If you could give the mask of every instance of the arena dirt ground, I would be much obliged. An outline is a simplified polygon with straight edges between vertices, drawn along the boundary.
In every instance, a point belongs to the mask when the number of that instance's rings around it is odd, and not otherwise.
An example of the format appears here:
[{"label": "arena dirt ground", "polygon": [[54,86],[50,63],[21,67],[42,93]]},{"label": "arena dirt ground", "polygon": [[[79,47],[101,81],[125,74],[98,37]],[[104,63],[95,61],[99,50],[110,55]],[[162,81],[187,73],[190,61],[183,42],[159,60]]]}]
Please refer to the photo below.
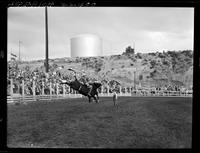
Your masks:
[{"label": "arena dirt ground", "polygon": [[27,104],[12,105],[8,105],[7,116],[7,141],[9,148],[30,148],[34,147],[45,148],[191,148],[192,134],[192,98],[174,97],[119,97],[117,106],[113,106],[112,97],[100,97],[100,103],[88,103],[86,98],[82,98],[61,100],[31,102]]}]

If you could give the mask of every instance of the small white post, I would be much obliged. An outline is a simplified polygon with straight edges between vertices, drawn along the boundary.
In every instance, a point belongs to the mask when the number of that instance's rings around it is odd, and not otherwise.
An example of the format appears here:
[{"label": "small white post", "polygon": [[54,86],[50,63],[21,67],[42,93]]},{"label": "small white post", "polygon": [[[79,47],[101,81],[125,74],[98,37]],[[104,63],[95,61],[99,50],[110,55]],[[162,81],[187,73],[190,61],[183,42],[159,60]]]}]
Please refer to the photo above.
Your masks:
[{"label": "small white post", "polygon": [[58,89],[59,91],[58,84],[57,82],[56,85],[56,93],[58,97],[59,92]]},{"label": "small white post", "polygon": [[122,90],[121,92],[122,89],[120,85],[119,88],[119,94],[122,95]]},{"label": "small white post", "polygon": [[76,96],[76,90],[74,90],[75,98]]},{"label": "small white post", "polygon": [[36,101],[36,99],[35,86],[35,81],[33,81],[33,85],[32,89],[33,93],[33,97]]},{"label": "small white post", "polygon": [[52,82],[50,82],[50,88],[49,86],[50,90],[50,101],[52,98]]},{"label": "small white post", "polygon": [[107,85],[107,93],[109,97],[109,85]]},{"label": "small white post", "polygon": [[63,84],[63,95],[65,98],[65,84]]},{"label": "small white post", "polygon": [[42,82],[42,95],[44,95],[44,82]]},{"label": "small white post", "polygon": [[18,89],[18,94],[20,94],[20,84],[17,85]]},{"label": "small white post", "polygon": [[69,96],[71,96],[71,90],[70,86],[68,86],[69,88]]}]

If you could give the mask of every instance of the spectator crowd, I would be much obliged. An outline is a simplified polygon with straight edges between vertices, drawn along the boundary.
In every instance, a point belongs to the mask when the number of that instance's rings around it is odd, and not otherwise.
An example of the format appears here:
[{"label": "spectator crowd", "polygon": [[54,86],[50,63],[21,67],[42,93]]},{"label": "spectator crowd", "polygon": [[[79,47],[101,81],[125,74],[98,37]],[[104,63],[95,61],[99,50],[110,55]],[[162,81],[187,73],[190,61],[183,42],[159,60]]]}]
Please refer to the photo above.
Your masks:
[{"label": "spectator crowd", "polygon": [[[51,89],[53,94],[57,93],[57,89],[59,90],[58,92],[61,93],[63,93],[63,89],[61,84],[60,86],[60,81],[63,76],[59,71],[59,69],[62,69],[62,67],[60,67],[53,69],[49,69],[49,71],[50,72],[46,73],[41,69],[37,68],[33,70],[31,70],[27,67],[23,68],[25,69],[20,69],[16,66],[17,67],[12,67],[9,65],[8,64],[7,79],[7,94],[10,95],[11,85],[11,78],[13,81],[13,93],[18,93],[22,94],[22,79],[24,82],[24,93],[27,95],[32,95],[33,93],[33,84],[35,84],[35,91],[36,95],[42,94],[42,92],[44,92],[44,94],[50,94],[50,81],[51,83]],[[67,86],[66,87],[66,91],[71,92],[73,91],[68,91]],[[56,85],[56,84],[58,84],[58,89]]]},{"label": "spectator crowd", "polygon": [[[33,83],[35,86],[35,91],[36,95],[46,94],[50,94],[50,85],[51,83],[51,88],[52,94],[57,94],[55,93],[63,94],[63,85],[60,84],[61,79],[67,79],[72,80],[74,76],[70,75],[63,75],[60,70],[63,69],[63,65],[62,67],[58,67],[50,68],[48,73],[45,73],[43,69],[41,68],[36,68],[32,71],[28,66],[22,69],[18,68],[18,66],[16,65],[12,65],[8,63],[7,78],[7,95],[10,95],[11,91],[11,78],[13,81],[13,93],[17,93],[22,94],[22,79],[24,82],[24,94],[27,95],[33,95]],[[126,91],[129,92],[133,90],[137,90],[146,91],[153,93],[157,91],[181,91],[188,90],[185,88],[180,86],[172,85],[164,85],[166,86],[155,87],[146,89],[142,87],[136,86],[136,88],[132,87],[127,89]],[[74,93],[74,91],[67,86],[65,86],[65,90],[66,94],[69,93]],[[114,83],[115,85],[115,91],[119,92],[120,84]],[[111,91],[109,92],[112,92],[113,86],[112,79],[108,84]],[[93,81],[96,79],[92,78],[87,78],[87,81]],[[107,92],[107,88],[104,88],[103,92]],[[125,92],[124,88],[122,88],[122,92]],[[79,77],[81,81],[81,79],[83,78]],[[86,73],[85,75],[82,76],[86,76]],[[99,91],[101,90],[100,88]]]}]

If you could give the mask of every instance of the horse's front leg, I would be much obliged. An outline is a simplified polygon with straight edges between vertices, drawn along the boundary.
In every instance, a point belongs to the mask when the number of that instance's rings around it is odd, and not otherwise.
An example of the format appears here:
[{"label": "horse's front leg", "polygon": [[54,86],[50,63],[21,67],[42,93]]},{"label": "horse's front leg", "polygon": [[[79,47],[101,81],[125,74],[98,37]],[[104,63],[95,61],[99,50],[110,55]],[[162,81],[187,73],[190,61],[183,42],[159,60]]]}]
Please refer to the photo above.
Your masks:
[{"label": "horse's front leg", "polygon": [[97,98],[97,102],[99,103],[99,98],[98,93],[96,94]]}]

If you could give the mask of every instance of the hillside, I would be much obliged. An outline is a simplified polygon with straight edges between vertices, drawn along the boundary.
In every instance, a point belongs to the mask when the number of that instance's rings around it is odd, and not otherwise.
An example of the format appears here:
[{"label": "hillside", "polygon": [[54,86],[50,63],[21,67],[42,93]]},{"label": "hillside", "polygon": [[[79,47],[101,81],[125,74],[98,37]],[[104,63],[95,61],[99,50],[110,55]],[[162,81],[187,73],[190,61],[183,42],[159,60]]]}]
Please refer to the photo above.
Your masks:
[{"label": "hillside", "polygon": [[[134,86],[134,71],[136,71],[135,82],[144,86],[155,86],[169,84],[183,85],[188,87],[193,84],[193,51],[189,50],[185,50],[183,51],[169,51],[165,52],[145,53],[137,53],[137,54],[126,52],[121,55],[116,55],[96,57],[80,58],[70,58],[50,59],[49,62],[52,69],[58,66],[64,66],[63,73],[68,73],[67,68],[73,68],[81,72],[84,70],[88,75],[97,79],[104,80],[104,83],[108,81],[113,80],[117,81],[124,86]],[[23,68],[28,65],[32,69],[39,68],[44,70],[44,60],[37,60],[39,61],[24,62],[18,66],[21,68]]]}]

